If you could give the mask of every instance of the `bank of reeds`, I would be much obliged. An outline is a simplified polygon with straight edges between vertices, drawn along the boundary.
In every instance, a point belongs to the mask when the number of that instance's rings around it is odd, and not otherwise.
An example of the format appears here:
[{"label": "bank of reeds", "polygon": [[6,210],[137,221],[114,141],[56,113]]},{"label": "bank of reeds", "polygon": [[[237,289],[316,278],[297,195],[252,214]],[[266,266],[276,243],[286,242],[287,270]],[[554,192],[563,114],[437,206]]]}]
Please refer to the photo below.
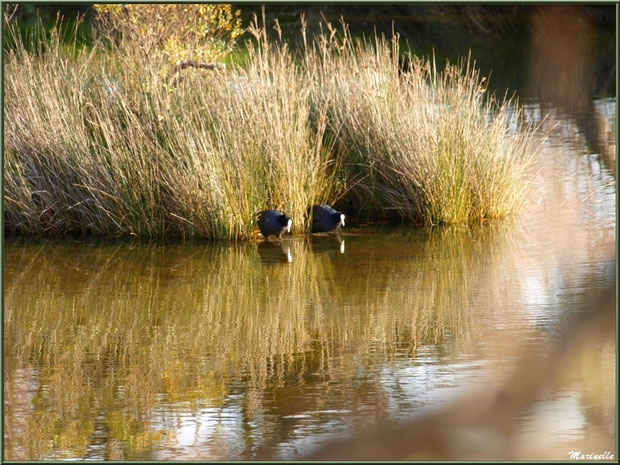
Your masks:
[{"label": "bank of reeds", "polygon": [[188,70],[176,80],[160,75],[137,57],[97,46],[72,58],[63,54],[60,42],[52,36],[45,45],[46,50],[31,55],[22,46],[7,55],[5,87],[6,168],[5,173],[5,228],[9,231],[43,233],[89,232],[110,235],[164,236],[173,235],[234,239],[250,237],[255,225],[255,214],[266,208],[283,208],[295,219],[294,227],[301,232],[306,205],[327,201],[335,183],[331,182],[333,157],[323,144],[325,119],[321,112],[310,122],[310,81],[294,63],[292,54],[285,48],[275,48],[263,40],[251,53],[243,69],[209,72]]},{"label": "bank of reeds", "polygon": [[536,128],[526,122],[516,102],[487,95],[485,81],[469,58],[438,72],[434,60],[422,59],[409,55],[401,62],[397,35],[390,40],[380,37],[369,40],[353,40],[344,25],[340,31],[332,30],[314,43],[307,62],[316,81],[316,99],[328,107],[329,132],[337,133],[338,149],[348,163],[347,177],[359,179],[350,193],[351,204],[370,217],[394,217],[404,222],[431,224],[468,222],[474,220],[503,217],[514,211],[526,198],[526,190],[534,174],[532,162],[542,140],[535,136]]},{"label": "bank of reeds", "polygon": [[484,98],[483,81],[472,66],[452,66],[438,73],[431,63],[410,57],[406,68],[399,63],[397,41],[354,42],[346,32],[321,35],[297,55],[280,42],[268,42],[262,29],[255,28],[256,40],[244,65],[213,71],[187,69],[175,76],[162,76],[156,66],[129,53],[97,43],[92,49],[66,54],[54,33],[40,42],[39,50],[31,53],[20,45],[5,53],[5,231],[12,233],[86,233],[148,237],[171,236],[240,239],[251,238],[256,230],[256,213],[266,208],[284,209],[293,219],[296,233],[307,229],[306,205],[340,200],[347,213],[375,219],[394,218],[411,223],[455,223],[510,214],[523,200],[532,174],[531,161],[539,143],[533,128],[515,124],[519,115],[510,102]]}]

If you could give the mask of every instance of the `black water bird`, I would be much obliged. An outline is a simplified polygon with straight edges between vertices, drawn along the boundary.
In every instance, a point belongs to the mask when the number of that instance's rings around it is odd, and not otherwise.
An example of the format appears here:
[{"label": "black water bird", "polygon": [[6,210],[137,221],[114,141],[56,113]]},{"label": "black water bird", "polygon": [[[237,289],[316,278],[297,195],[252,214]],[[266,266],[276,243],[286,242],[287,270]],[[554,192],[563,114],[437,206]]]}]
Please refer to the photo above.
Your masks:
[{"label": "black water bird", "polygon": [[328,205],[314,205],[312,208],[312,231],[313,233],[337,231],[340,227],[345,225],[345,215],[337,211]]},{"label": "black water bird", "polygon": [[285,229],[290,232],[292,224],[291,218],[277,210],[266,210],[258,213],[258,224],[260,231],[265,238],[272,236],[276,236],[280,238]]}]

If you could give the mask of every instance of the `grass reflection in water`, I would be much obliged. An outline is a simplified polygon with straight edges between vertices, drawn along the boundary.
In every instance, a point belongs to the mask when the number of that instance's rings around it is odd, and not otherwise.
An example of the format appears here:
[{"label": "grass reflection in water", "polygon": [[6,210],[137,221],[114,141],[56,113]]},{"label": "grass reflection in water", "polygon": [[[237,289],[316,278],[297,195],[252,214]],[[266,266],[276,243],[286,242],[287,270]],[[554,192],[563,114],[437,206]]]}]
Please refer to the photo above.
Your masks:
[{"label": "grass reflection in water", "polygon": [[105,244],[9,244],[6,249],[5,312],[6,459],[66,458],[91,456],[109,459],[149,458],[152,449],[173,447],[181,418],[205,408],[223,407],[234,389],[244,395],[243,422],[260,417],[277,428],[282,416],[319,411],[334,399],[365,395],[358,385],[364,374],[401,358],[415,357],[419,347],[433,345],[440,351],[461,351],[471,343],[470,296],[499,228],[445,228],[371,235],[345,235],[346,248],[334,237],[297,238],[277,243],[167,245]]}]

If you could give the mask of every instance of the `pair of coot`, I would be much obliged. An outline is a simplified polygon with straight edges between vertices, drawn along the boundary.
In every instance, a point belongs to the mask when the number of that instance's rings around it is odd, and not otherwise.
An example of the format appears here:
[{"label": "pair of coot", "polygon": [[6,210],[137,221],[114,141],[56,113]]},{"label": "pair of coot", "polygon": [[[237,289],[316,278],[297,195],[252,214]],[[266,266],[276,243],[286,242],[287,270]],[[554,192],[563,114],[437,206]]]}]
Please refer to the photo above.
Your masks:
[{"label": "pair of coot", "polygon": [[[337,231],[340,227],[345,225],[345,215],[337,211],[328,205],[314,205],[312,208],[312,233],[327,232]],[[264,237],[275,236],[280,237],[284,231],[290,232],[292,224],[292,219],[285,214],[277,210],[266,210],[258,214],[258,225],[261,232]]]}]

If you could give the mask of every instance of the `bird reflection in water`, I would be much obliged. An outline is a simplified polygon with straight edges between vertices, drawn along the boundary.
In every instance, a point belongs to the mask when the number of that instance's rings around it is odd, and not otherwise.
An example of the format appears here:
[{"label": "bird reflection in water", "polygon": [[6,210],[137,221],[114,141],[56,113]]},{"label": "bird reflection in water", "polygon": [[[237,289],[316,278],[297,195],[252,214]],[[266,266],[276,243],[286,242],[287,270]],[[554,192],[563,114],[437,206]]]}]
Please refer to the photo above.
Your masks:
[{"label": "bird reflection in water", "polygon": [[312,235],[311,239],[312,253],[334,253],[338,250],[340,254],[345,254],[345,241],[339,233],[335,234],[318,234]]},{"label": "bird reflection in water", "polygon": [[266,263],[288,263],[292,262],[293,258],[290,245],[283,241],[274,241],[269,240],[258,243],[258,254],[259,252],[261,262]]}]

